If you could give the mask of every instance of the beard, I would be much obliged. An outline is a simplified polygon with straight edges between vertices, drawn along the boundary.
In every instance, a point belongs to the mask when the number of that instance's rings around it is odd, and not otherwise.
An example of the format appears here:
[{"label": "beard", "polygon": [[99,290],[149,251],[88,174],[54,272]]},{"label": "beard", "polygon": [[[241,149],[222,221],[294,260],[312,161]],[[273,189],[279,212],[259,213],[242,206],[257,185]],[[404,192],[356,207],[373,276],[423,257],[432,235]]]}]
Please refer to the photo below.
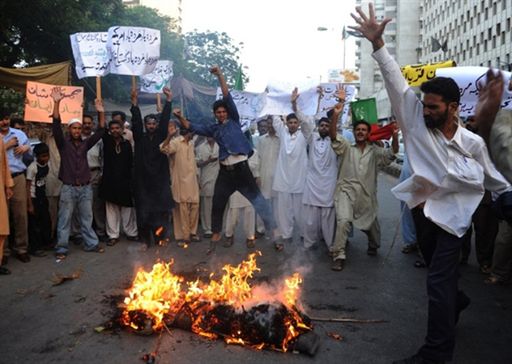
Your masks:
[{"label": "beard", "polygon": [[431,116],[424,116],[424,120],[427,127],[427,128],[431,129],[438,128],[444,124],[448,118],[448,109],[446,109],[445,113],[439,117],[435,118]]}]

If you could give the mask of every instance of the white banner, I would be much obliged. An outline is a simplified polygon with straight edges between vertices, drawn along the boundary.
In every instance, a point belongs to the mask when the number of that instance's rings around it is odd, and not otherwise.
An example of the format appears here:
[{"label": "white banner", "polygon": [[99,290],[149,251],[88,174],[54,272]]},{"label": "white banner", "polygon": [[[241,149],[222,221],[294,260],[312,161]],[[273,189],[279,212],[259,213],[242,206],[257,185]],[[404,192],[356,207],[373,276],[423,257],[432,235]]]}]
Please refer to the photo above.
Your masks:
[{"label": "white banner", "polygon": [[116,74],[140,76],[153,72],[160,56],[160,45],[161,39],[159,30],[149,28],[116,26],[108,29],[108,41],[107,45],[111,55],[110,72]]},{"label": "white banner", "polygon": [[140,91],[150,93],[161,93],[164,87],[170,85],[170,81],[173,76],[173,61],[164,60],[157,62],[155,69],[152,73],[140,76]]},{"label": "white banner", "polygon": [[75,60],[75,67],[78,78],[104,76],[109,73],[109,68],[110,58],[107,46],[108,32],[90,32],[88,33],[77,33],[70,35],[71,44],[74,58]]},{"label": "white banner", "polygon": [[[489,68],[481,67],[452,67],[450,68],[440,68],[436,70],[436,77],[449,77],[453,78],[459,87],[461,96],[460,107],[460,116],[463,117],[474,115],[479,93],[479,83],[486,84],[486,74]],[[504,86],[505,90],[502,101],[501,108],[508,109],[512,109],[512,93],[508,90],[508,86],[511,75],[510,72],[501,71],[503,74],[505,82]]]},{"label": "white banner", "polygon": [[[255,120],[262,115],[262,111],[265,105],[266,93],[255,93],[237,90],[230,90],[231,95],[236,106],[240,117],[240,122],[242,126],[242,130],[246,131]],[[217,88],[217,94],[216,99],[222,99],[222,93],[220,88]]]},{"label": "white banner", "polygon": [[[267,94],[265,107],[263,111],[262,115],[286,115],[293,112],[291,104],[291,92],[278,92],[272,91]],[[317,90],[317,87],[313,87],[303,91],[299,90],[300,95],[297,101],[297,106],[305,115],[316,115],[320,96]]]},{"label": "white banner", "polygon": [[355,86],[351,85],[341,85],[337,83],[323,83],[319,86],[321,86],[323,90],[323,94],[320,98],[318,113],[319,116],[326,116],[327,111],[329,111],[338,101],[336,96],[336,92],[338,85],[339,85],[345,88],[346,95],[345,96],[345,104],[342,116],[341,117],[341,124],[345,124],[348,118],[350,111],[350,103],[354,98],[357,91]]}]

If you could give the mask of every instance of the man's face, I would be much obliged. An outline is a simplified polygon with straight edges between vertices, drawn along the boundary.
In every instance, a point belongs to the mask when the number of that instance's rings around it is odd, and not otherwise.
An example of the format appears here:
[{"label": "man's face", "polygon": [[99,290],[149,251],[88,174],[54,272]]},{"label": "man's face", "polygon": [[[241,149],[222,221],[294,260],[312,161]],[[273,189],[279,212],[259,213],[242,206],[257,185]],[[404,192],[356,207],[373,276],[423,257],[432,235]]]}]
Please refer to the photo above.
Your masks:
[{"label": "man's face", "polygon": [[50,158],[49,153],[42,153],[36,157],[37,161],[40,165],[46,165],[48,163],[49,159]]},{"label": "man's face", "polygon": [[72,139],[77,140],[77,139],[81,139],[82,129],[82,125],[78,123],[75,122],[69,126],[69,133]]},{"label": "man's face", "polygon": [[222,106],[219,106],[215,111],[214,113],[216,118],[220,123],[224,123],[227,119],[228,118],[228,114],[226,108]]},{"label": "man's face", "polygon": [[91,134],[93,127],[94,126],[92,118],[88,117],[83,117],[82,124],[82,131],[84,135],[88,135]]},{"label": "man's face", "polygon": [[318,130],[319,135],[323,138],[327,137],[329,134],[329,123],[323,121],[319,123]]},{"label": "man's face", "polygon": [[145,126],[146,132],[151,134],[154,133],[157,127],[157,123],[156,120],[151,118],[146,121]]},{"label": "man's face", "polygon": [[257,126],[258,131],[260,136],[267,134],[268,132],[268,122],[265,120],[263,120],[259,122]]},{"label": "man's face", "polygon": [[299,125],[298,119],[294,118],[292,118],[288,120],[287,119],[286,124],[290,133],[291,134],[295,133],[298,129]]},{"label": "man's face", "polygon": [[357,124],[354,128],[354,134],[356,142],[366,142],[368,139],[370,131],[367,125],[365,124]]},{"label": "man's face", "polygon": [[122,135],[122,130],[121,125],[116,123],[112,123],[109,127],[109,131],[112,137],[116,139],[121,137]]},{"label": "man's face", "polygon": [[438,128],[442,126],[450,118],[451,110],[451,105],[456,103],[451,103],[449,104],[444,101],[441,95],[433,94],[429,93],[424,95],[423,102],[423,114],[426,126],[431,129]]},{"label": "man's face", "polygon": [[478,128],[476,124],[476,120],[475,120],[474,116],[471,116],[467,118],[466,123],[466,128],[471,131],[475,133],[479,132],[478,131]]},{"label": "man's face", "polygon": [[0,131],[4,133],[6,133],[8,131],[10,123],[10,119],[9,116],[5,116],[1,121],[0,119]]},{"label": "man's face", "polygon": [[272,123],[269,123],[268,126],[268,134],[272,136],[276,135],[276,132],[274,128]]}]

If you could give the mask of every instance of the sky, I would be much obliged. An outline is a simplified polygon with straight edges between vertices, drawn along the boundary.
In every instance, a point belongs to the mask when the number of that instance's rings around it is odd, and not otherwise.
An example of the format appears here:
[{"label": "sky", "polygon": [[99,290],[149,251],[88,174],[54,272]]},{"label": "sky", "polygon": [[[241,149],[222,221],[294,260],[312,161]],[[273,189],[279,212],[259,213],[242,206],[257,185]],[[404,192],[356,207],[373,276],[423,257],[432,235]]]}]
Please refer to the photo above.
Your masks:
[{"label": "sky", "polygon": [[[344,46],[341,37],[343,26],[354,24],[349,12],[354,12],[355,0],[318,0],[310,1],[288,0],[183,0],[183,32],[194,30],[226,32],[236,43],[243,42],[241,62],[249,68],[245,71],[250,80],[244,89],[254,92],[262,92],[268,84],[281,90],[317,85],[320,81],[326,83],[329,69],[341,69],[343,65],[343,48],[346,52],[345,68],[353,69],[355,60],[355,47],[354,38],[350,37]],[[326,28],[326,31],[317,31],[318,27]]]}]

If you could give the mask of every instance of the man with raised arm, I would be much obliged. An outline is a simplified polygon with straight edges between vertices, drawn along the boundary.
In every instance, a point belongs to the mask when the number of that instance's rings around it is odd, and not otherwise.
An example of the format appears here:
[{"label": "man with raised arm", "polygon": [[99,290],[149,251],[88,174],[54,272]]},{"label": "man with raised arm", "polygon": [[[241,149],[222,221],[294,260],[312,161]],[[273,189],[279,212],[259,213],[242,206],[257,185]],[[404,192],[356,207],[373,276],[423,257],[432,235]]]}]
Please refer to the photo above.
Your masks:
[{"label": "man with raised arm", "polygon": [[134,194],[139,236],[148,247],[156,244],[161,240],[169,239],[170,234],[170,213],[174,205],[169,187],[170,179],[168,157],[160,152],[160,144],[166,139],[172,106],[172,91],[166,87],[162,89],[167,99],[159,122],[154,114],[144,116],[144,126],[138,103],[138,90],[132,90],[131,95],[132,130],[134,139]]},{"label": "man with raised arm", "polygon": [[337,122],[343,110],[345,99],[345,93],[341,89],[338,93],[339,103],[335,105],[329,127],[329,133],[332,143],[332,148],[339,159],[338,179],[334,196],[337,222],[335,238],[331,250],[333,261],[332,270],[339,271],[344,269],[346,257],[346,243],[352,224],[366,234],[368,238],[368,244],[367,255],[375,256],[380,245],[380,227],[377,217],[378,208],[377,193],[378,166],[390,164],[394,158],[394,154],[398,152],[398,140],[397,131],[393,134],[392,149],[383,148],[369,142],[371,126],[365,121],[354,121],[353,129],[356,143],[353,144],[337,133]]},{"label": "man with raised arm", "polygon": [[104,127],[105,123],[104,109],[101,100],[96,100],[95,104],[98,115],[98,131],[85,140],[81,137],[82,121],[78,119],[72,119],[68,121],[68,136],[64,136],[61,125],[60,112],[60,103],[66,97],[59,86],[52,89],[51,96],[54,100],[53,119],[52,129],[54,138],[60,154],[61,160],[59,172],[59,178],[63,183],[60,196],[58,217],[56,255],[57,259],[65,259],[69,249],[69,239],[72,215],[75,209],[78,213],[78,219],[80,223],[80,228],[84,243],[84,250],[91,252],[97,252],[101,253],[105,250],[99,246],[98,238],[92,227],[93,217],[92,206],[93,194],[91,184],[91,174],[87,159],[87,153],[102,137],[105,131]]},{"label": "man with raised arm", "polygon": [[389,54],[384,45],[383,32],[390,19],[385,19],[380,23],[376,21],[374,7],[370,2],[368,17],[358,6],[352,16],[358,25],[351,28],[359,32],[372,43],[374,51],[373,56],[381,70],[393,110],[401,127],[413,175],[393,189],[394,194],[411,208],[416,225],[418,242],[428,267],[427,283],[428,303],[428,328],[424,344],[414,356],[394,363],[442,363],[452,360],[455,341],[455,327],[459,314],[469,303],[469,298],[458,290],[458,265],[461,246],[473,214],[483,196],[485,188],[499,195],[510,189],[510,185],[496,169],[492,163],[482,138],[460,126],[457,115],[460,99],[459,88],[452,78],[437,77],[421,85],[423,100],[419,99],[404,79],[397,63]]},{"label": "man with raised arm", "polygon": [[217,77],[224,97],[213,104],[213,110],[216,119],[216,123],[203,124],[189,121],[179,112],[175,114],[184,128],[189,129],[197,134],[209,137],[213,137],[219,146],[219,156],[220,170],[215,183],[212,210],[212,230],[213,234],[211,239],[210,252],[214,250],[221,236],[223,214],[229,198],[234,191],[238,191],[250,201],[264,222],[267,232],[273,231],[275,227],[269,203],[263,197],[249,168],[248,159],[253,153],[251,145],[241,129],[238,111],[229,91],[226,81],[219,67],[215,66],[210,69],[211,73]]}]

